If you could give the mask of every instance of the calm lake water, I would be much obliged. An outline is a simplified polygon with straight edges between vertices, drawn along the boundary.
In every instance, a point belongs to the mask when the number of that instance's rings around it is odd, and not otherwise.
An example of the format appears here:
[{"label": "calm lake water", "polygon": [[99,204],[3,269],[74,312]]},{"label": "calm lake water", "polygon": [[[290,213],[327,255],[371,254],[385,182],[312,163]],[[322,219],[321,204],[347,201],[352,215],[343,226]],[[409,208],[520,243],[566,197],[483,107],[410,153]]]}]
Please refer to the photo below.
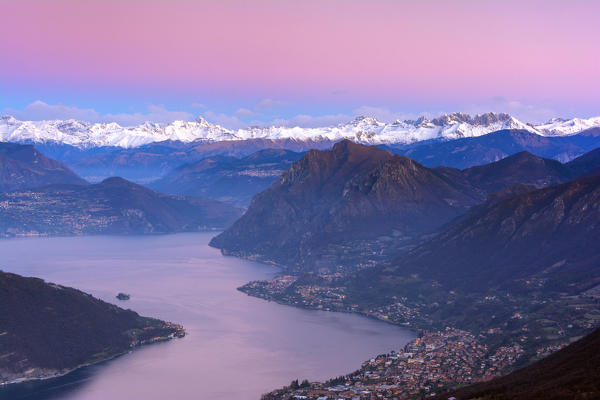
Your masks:
[{"label": "calm lake water", "polygon": [[[235,289],[250,280],[268,279],[277,273],[275,267],[224,256],[206,244],[214,234],[199,233],[161,236],[46,238],[0,240],[0,269],[78,288],[104,300],[149,316],[183,324],[188,334],[185,338],[143,347],[110,361],[80,370],[65,377],[48,381],[9,386],[0,390],[0,399],[54,399],[116,400],[123,399],[258,399],[261,394],[287,384],[293,379],[321,380],[347,373],[359,367],[361,362],[375,355],[399,349],[415,336],[411,331],[355,315],[297,309],[250,297]],[[121,291],[131,294],[131,301],[119,302],[114,296]]]}]

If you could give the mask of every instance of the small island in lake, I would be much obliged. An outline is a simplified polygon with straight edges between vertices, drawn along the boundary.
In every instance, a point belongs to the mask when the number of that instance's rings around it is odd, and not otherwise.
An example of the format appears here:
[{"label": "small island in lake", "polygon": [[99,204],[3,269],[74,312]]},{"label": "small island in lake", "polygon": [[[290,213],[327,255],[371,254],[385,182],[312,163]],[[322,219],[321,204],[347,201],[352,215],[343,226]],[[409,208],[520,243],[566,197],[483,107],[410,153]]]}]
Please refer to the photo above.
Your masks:
[{"label": "small island in lake", "polygon": [[115,297],[119,300],[125,301],[130,299],[130,295],[121,292]]},{"label": "small island in lake", "polygon": [[0,271],[0,385],[35,379],[44,379],[64,375],[78,368],[112,358],[127,352],[136,346],[185,336],[183,326],[151,318],[143,317],[131,310],[126,310],[75,289],[45,282],[41,279],[25,277]]}]

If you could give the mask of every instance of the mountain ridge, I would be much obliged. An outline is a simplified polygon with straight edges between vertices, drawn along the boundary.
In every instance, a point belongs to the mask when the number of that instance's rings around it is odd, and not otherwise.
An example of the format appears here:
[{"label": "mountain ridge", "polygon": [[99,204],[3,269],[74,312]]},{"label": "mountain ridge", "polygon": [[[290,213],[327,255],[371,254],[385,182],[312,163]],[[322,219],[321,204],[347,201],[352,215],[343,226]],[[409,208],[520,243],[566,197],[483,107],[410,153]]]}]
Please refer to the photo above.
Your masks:
[{"label": "mountain ridge", "polygon": [[279,178],[282,172],[286,170],[291,163],[302,157],[302,153],[281,149],[264,149],[241,158],[219,155],[205,158],[194,163],[187,163],[173,170],[162,178],[147,185],[151,188],[166,193],[210,198],[243,207],[247,206],[254,195],[266,189]]},{"label": "mountain ridge", "polygon": [[442,223],[455,218],[477,202],[465,188],[450,183],[444,176],[405,157],[396,155],[374,146],[365,146],[345,140],[335,144],[333,148],[325,151],[311,150],[300,160],[292,164],[270,188],[254,197],[247,212],[227,230],[212,240],[210,245],[220,248],[226,253],[249,257],[260,254],[274,257],[273,261],[284,264],[287,257],[302,264],[314,262],[326,244],[342,240],[365,239],[374,239],[378,236],[392,233],[409,238],[429,232]]},{"label": "mountain ridge", "polygon": [[[97,182],[109,176],[121,176],[142,184],[151,184],[184,164],[194,163],[208,157],[223,156],[240,158],[265,149],[282,149],[297,152],[305,152],[312,149],[323,150],[331,148],[337,141],[325,140],[257,139],[212,142],[193,142],[187,143],[172,141],[153,143],[133,148],[109,147],[99,147],[84,149],[64,144],[40,143],[35,144],[36,148],[44,154],[66,164],[76,173],[91,182]],[[447,166],[462,169],[495,161],[524,150],[545,158],[551,158],[566,162],[600,146],[600,128],[592,128],[574,135],[562,137],[545,137],[528,131],[508,130],[493,132],[482,136],[442,141],[437,140],[420,142],[408,145],[377,145],[396,154],[405,155],[427,167]]]},{"label": "mountain ridge", "polygon": [[4,143],[0,142],[0,191],[7,191],[39,187],[56,183],[87,185],[89,183],[78,176],[64,164],[45,156],[38,151],[31,145],[23,145],[12,143]]},{"label": "mountain ridge", "polygon": [[431,119],[424,117],[413,120],[396,121],[391,123],[383,123],[371,117],[358,117],[348,123],[315,128],[287,127],[251,127],[234,130],[210,123],[201,117],[193,121],[175,121],[169,124],[147,122],[133,127],[123,127],[116,123],[92,123],[74,120],[20,121],[10,116],[0,117],[0,140],[19,142],[30,141],[34,143],[57,142],[84,148],[106,146],[115,146],[125,148],[131,148],[151,143],[172,140],[184,142],[205,141],[222,141],[254,139],[333,140],[349,139],[362,144],[405,144],[434,139],[454,139],[480,136],[504,129],[522,129],[543,136],[560,136],[571,135],[589,128],[600,126],[600,117],[585,119],[575,118],[568,120],[553,120],[545,124],[536,125],[524,123],[505,113],[489,113],[472,116],[462,113],[445,114]]},{"label": "mountain ridge", "polygon": [[[438,264],[444,259],[444,269],[439,271],[435,279],[457,285],[464,279],[488,271],[477,285],[488,288],[492,282],[498,285],[505,284],[497,278],[499,270],[517,280],[522,279],[526,271],[534,271],[543,279],[546,272],[544,266],[551,270],[560,270],[559,277],[545,283],[549,286],[556,287],[565,292],[576,290],[582,291],[600,283],[600,277],[595,281],[581,281],[586,269],[599,260],[594,248],[594,232],[600,231],[600,175],[580,178],[562,184],[526,192],[491,203],[485,208],[452,226],[446,231],[410,252],[398,262],[402,265],[410,265],[409,269],[425,276],[432,270],[429,266]],[[533,253],[526,240],[535,240],[539,245]],[[512,265],[513,274],[507,274],[507,265]],[[466,247],[463,242],[473,242],[472,247]],[[585,225],[585,230],[571,228]]]},{"label": "mountain ridge", "polygon": [[[246,213],[230,227],[212,240],[210,244],[227,254],[273,262],[295,268],[313,268],[317,265],[336,267],[346,255],[355,254],[357,259],[370,259],[369,254],[380,254],[405,248],[440,229],[459,218],[470,215],[467,211],[496,203],[510,196],[567,182],[578,174],[566,164],[522,152],[492,163],[462,170],[446,167],[428,168],[404,156],[397,155],[375,146],[365,146],[345,140],[335,144],[330,151],[311,150],[288,168],[272,186],[254,197]],[[580,168],[600,169],[600,160],[593,157],[581,157]]]},{"label": "mountain ridge", "polygon": [[115,234],[155,234],[223,229],[241,215],[241,209],[213,200],[181,196],[165,195],[118,177],[111,177],[97,184],[83,186],[77,185],[51,185],[32,190],[0,193],[0,236],[63,235]]}]

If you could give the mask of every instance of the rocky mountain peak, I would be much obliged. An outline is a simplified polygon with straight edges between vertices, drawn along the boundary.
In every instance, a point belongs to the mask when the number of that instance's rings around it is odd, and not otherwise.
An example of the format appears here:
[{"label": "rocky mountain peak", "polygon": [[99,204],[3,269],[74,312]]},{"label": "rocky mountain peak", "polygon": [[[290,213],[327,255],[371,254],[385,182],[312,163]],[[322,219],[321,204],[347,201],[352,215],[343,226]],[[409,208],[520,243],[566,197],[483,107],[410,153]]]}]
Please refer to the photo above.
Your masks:
[{"label": "rocky mountain peak", "polygon": [[201,116],[198,116],[195,120],[195,122],[203,126],[207,126],[211,125],[206,119]]},{"label": "rocky mountain peak", "polygon": [[350,123],[359,124],[380,124],[380,123],[376,118],[368,116],[361,115],[361,116],[354,117],[356,118]]}]

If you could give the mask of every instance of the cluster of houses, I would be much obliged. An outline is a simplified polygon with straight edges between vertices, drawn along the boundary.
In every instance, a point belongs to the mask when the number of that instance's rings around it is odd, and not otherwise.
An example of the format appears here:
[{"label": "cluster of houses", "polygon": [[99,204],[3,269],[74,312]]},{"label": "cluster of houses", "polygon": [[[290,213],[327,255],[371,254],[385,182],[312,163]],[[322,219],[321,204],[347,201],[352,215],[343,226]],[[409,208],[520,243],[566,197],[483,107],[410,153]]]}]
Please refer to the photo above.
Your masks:
[{"label": "cluster of houses", "polygon": [[263,400],[280,399],[308,399],[312,400],[339,399],[406,399],[424,396],[432,396],[449,386],[472,383],[492,379],[516,361],[523,353],[523,349],[518,345],[499,347],[492,355],[486,346],[471,333],[457,329],[447,328],[442,331],[424,333],[401,350],[378,356],[363,363],[360,369],[350,374],[324,383],[314,382],[304,388],[293,388],[289,387],[264,395]]}]

